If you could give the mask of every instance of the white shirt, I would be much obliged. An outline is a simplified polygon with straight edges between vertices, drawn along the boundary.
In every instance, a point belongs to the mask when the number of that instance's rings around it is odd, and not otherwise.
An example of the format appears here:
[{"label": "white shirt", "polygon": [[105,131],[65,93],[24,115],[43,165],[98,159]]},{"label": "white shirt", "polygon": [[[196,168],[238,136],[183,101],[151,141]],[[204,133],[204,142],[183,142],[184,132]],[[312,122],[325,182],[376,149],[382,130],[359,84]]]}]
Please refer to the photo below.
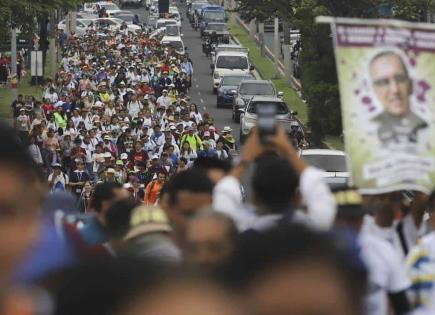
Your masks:
[{"label": "white shirt", "polygon": [[127,105],[127,109],[130,115],[134,118],[135,118],[139,115],[138,114],[142,108],[142,106],[140,102],[138,101],[130,101]]},{"label": "white shirt", "polygon": [[394,222],[392,226],[388,227],[381,227],[377,225],[373,216],[366,215],[364,218],[364,222],[363,224],[362,231],[368,234],[374,235],[390,243],[396,251],[402,262],[405,258],[405,252],[402,246],[399,235],[397,229],[399,222],[402,222],[403,231],[404,239],[409,250],[415,245],[420,235],[424,231],[419,231],[415,224],[411,213],[406,215],[399,221]]},{"label": "white shirt", "polygon": [[365,300],[365,315],[388,315],[388,293],[397,293],[409,289],[410,283],[406,273],[406,269],[399,256],[391,244],[374,235],[362,232],[359,238],[359,242],[361,246],[361,257],[367,268],[368,272],[368,291]]},{"label": "white shirt", "polygon": [[[51,190],[53,192],[57,190],[57,185],[59,185],[59,184],[63,186],[64,190],[66,190],[66,186],[69,182],[69,180],[68,175],[67,175],[62,172],[61,173],[61,174],[56,177],[54,181],[53,186]],[[53,174],[55,173],[51,173],[48,178],[48,182],[51,182],[53,178]]]},{"label": "white shirt", "polygon": [[[312,222],[312,226],[321,229],[329,229],[332,225],[334,221],[336,213],[336,204],[327,184],[324,181],[321,172],[313,167],[307,167],[303,172],[300,177],[299,187],[305,204],[308,210],[307,219]],[[213,208],[217,211],[224,213],[234,220],[239,230],[243,231],[250,228],[250,222],[255,219],[256,215],[248,211],[242,201],[242,195],[240,187],[240,183],[237,178],[230,176],[226,176],[216,184],[213,193]]]},{"label": "white shirt", "polygon": [[160,96],[157,100],[157,104],[161,106],[165,106],[163,107],[167,108],[171,105],[172,101],[171,103],[171,98],[168,96],[166,96],[166,97],[162,95],[163,96]]}]

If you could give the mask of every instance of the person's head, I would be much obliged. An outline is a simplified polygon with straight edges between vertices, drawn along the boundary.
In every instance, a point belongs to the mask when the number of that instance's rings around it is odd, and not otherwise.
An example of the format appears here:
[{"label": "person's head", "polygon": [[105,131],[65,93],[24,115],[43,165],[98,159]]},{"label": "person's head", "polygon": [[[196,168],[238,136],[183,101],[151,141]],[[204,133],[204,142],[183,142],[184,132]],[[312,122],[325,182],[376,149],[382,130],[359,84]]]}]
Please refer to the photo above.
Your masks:
[{"label": "person's head", "polygon": [[84,169],[84,162],[81,160],[77,160],[76,162],[76,166],[78,170],[83,171]]},{"label": "person's head", "polygon": [[370,73],[374,92],[378,100],[382,105],[387,113],[396,116],[406,116],[410,111],[410,96],[413,91],[412,82],[405,64],[401,56],[395,52],[387,51],[388,52],[383,52],[375,56],[370,63]]},{"label": "person's head", "polygon": [[90,181],[86,181],[84,185],[84,191],[87,193],[91,193],[93,188],[92,183]]},{"label": "person's head", "polygon": [[185,151],[190,151],[190,143],[188,141],[184,141],[182,145],[182,150]]},{"label": "person's head", "polygon": [[102,224],[105,224],[105,217],[108,210],[115,202],[128,198],[128,193],[121,184],[114,182],[108,182],[102,183],[96,185],[94,192],[92,203],[93,207],[97,213]]},{"label": "person's head", "polygon": [[131,214],[134,208],[138,205],[137,202],[132,199],[125,199],[114,202],[110,207],[106,213],[105,217],[106,227],[109,237],[113,245],[114,243],[119,254],[120,250],[121,252],[122,241],[124,237],[127,233],[129,231]]},{"label": "person's head", "polygon": [[140,151],[141,151],[143,146],[141,140],[140,142],[139,140],[135,142],[135,150],[139,152]]},{"label": "person's head", "polygon": [[358,250],[352,247],[346,240],[334,235],[315,231],[302,226],[282,226],[260,233],[248,233],[240,239],[234,252],[235,254],[228,264],[228,278],[233,287],[239,290],[246,300],[250,309],[254,309],[258,315],[273,314],[317,314],[334,315],[363,314],[363,300],[366,290],[366,271],[358,256]]},{"label": "person's head", "polygon": [[339,228],[349,229],[356,233],[360,231],[365,213],[362,203],[362,197],[357,190],[348,188],[339,188],[334,190],[333,194],[337,205],[337,212],[335,220],[335,226]]},{"label": "person's head", "polygon": [[157,176],[157,181],[161,184],[165,183],[167,175],[167,173],[163,171],[160,171]]},{"label": "person's head", "polygon": [[0,144],[0,193],[0,280],[4,285],[14,269],[21,260],[28,250],[37,239],[39,223],[39,213],[42,203],[47,192],[46,178],[42,171],[37,166],[28,152],[27,148],[21,143],[12,129],[0,124],[0,133],[2,138]]},{"label": "person's head", "polygon": [[299,183],[299,178],[289,163],[288,160],[274,155],[266,155],[258,159],[255,170],[253,175],[252,182],[254,201],[259,211],[267,213],[281,213],[288,210],[291,205],[291,201],[295,195],[296,190]]},{"label": "person's head", "polygon": [[218,159],[218,158],[205,157],[203,158],[199,158],[195,160],[194,164],[194,168],[203,169],[207,174],[211,181],[215,184],[227,174],[231,169],[231,163],[229,162]]},{"label": "person's head", "polygon": [[175,231],[183,237],[189,220],[193,217],[203,208],[212,204],[212,196],[213,184],[208,177],[205,171],[198,169],[191,169],[177,174],[171,178],[169,185],[169,203],[168,216]]},{"label": "person's head", "polygon": [[235,245],[235,241],[237,236],[237,229],[232,219],[221,213],[210,210],[205,210],[189,222],[186,237],[186,251],[185,255],[187,260],[203,269],[210,271],[226,262],[230,258],[233,253]]}]

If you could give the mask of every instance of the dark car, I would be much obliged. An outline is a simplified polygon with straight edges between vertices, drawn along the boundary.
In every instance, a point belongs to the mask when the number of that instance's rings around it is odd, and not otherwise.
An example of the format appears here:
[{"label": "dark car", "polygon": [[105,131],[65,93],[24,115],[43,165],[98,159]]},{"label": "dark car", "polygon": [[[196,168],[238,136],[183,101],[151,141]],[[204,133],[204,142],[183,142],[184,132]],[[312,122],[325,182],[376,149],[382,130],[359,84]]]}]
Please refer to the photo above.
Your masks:
[{"label": "dark car", "polygon": [[203,37],[211,37],[214,32],[216,36],[219,43],[228,44],[229,44],[229,31],[227,26],[226,23],[212,22],[211,22],[206,25],[204,30],[203,33]]},{"label": "dark car", "polygon": [[231,107],[233,103],[233,91],[237,89],[240,84],[243,80],[255,80],[254,76],[250,74],[246,75],[234,75],[224,76],[222,79],[217,91],[217,108],[226,107]]},{"label": "dark car", "polygon": [[203,2],[194,2],[188,7],[187,12],[187,16],[191,25],[193,25],[194,21],[194,12],[197,11],[199,15],[199,13],[200,9],[204,6],[209,5],[209,3],[205,1]]}]

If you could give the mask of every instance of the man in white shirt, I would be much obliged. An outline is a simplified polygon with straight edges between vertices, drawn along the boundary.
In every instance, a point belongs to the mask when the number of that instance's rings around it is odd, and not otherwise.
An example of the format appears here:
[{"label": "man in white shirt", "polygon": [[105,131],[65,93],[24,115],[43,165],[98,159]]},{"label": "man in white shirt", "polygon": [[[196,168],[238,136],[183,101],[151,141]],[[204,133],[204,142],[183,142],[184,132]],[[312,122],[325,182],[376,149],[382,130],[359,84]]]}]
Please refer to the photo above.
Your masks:
[{"label": "man in white shirt", "polygon": [[348,189],[335,191],[334,194],[338,208],[336,220],[336,228],[351,232],[350,236],[355,236],[360,247],[360,252],[361,258],[367,268],[368,276],[368,283],[365,301],[365,315],[388,315],[390,302],[394,310],[394,314],[407,314],[410,310],[410,305],[406,292],[410,285],[406,272],[405,267],[397,251],[393,248],[392,244],[373,234],[366,232],[360,232],[363,224],[365,214],[362,203],[362,197],[356,190]]},{"label": "man in white shirt", "polygon": [[157,105],[159,106],[163,106],[166,110],[171,104],[171,99],[168,95],[168,91],[166,89],[162,91],[162,95],[157,99]]},{"label": "man in white shirt", "polygon": [[[327,185],[323,180],[320,172],[306,164],[298,155],[289,141],[283,129],[279,128],[276,135],[270,139],[276,151],[280,153],[281,157],[266,156],[263,160],[257,163],[257,168],[254,174],[253,182],[255,213],[249,211],[242,201],[242,193],[240,187],[240,180],[250,164],[264,153],[266,149],[260,144],[258,131],[254,130],[245,145],[240,162],[228,175],[218,182],[214,189],[213,196],[213,208],[231,217],[241,231],[250,229],[259,230],[268,229],[276,225],[281,221],[308,221],[315,227],[321,229],[329,229],[333,224],[336,211],[335,202]],[[300,205],[293,202],[296,196],[296,189],[298,185],[304,203],[307,209],[306,217],[301,212],[293,210]],[[271,179],[265,179],[264,176]]]},{"label": "man in white shirt", "polygon": [[373,212],[373,216],[369,215],[365,216],[362,230],[367,233],[378,237],[392,244],[392,245],[403,262],[409,251],[416,243],[418,238],[426,234],[427,227],[423,221],[424,210],[425,210],[424,204],[428,197],[421,193],[417,193],[408,213],[399,220],[394,219],[397,211],[401,211],[404,206],[402,201],[403,195],[399,193],[388,194],[372,196],[366,196],[365,206],[367,210]]}]

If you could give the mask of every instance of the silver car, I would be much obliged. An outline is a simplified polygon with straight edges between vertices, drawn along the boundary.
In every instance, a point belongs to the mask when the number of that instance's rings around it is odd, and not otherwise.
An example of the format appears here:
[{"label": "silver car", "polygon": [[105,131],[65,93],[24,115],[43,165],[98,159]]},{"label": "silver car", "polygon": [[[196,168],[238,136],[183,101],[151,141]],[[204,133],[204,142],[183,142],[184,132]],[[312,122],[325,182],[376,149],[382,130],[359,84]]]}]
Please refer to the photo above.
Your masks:
[{"label": "silver car", "polygon": [[258,106],[266,106],[272,104],[276,107],[276,119],[277,123],[284,127],[284,128],[288,134],[291,134],[294,128],[300,128],[301,126],[299,121],[296,116],[298,114],[295,112],[290,110],[288,106],[281,98],[277,97],[273,97],[253,96],[249,101],[247,105],[244,109],[239,109],[240,115],[240,141],[243,142],[250,133],[252,128],[256,126],[258,117],[257,114],[257,110]]},{"label": "silver car", "polygon": [[254,96],[273,97],[282,97],[283,93],[277,91],[274,85],[271,81],[267,80],[244,80],[237,89],[232,91],[233,97],[233,105],[232,118],[235,122],[239,122],[241,110],[245,108],[250,99]]}]

